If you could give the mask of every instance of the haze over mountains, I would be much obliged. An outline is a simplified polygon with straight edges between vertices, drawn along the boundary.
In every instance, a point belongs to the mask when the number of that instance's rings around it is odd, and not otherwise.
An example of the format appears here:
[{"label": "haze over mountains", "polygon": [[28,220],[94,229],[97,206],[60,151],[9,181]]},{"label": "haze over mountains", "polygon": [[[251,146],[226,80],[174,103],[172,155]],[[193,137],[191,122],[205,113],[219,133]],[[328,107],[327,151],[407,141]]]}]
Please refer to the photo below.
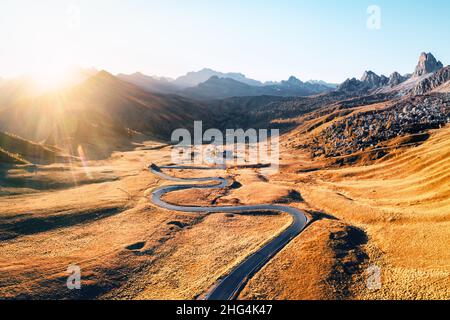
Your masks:
[{"label": "haze over mountains", "polygon": [[[222,99],[234,97],[257,96],[265,95],[287,97],[301,97],[330,92],[337,88],[340,91],[358,93],[377,92],[399,92],[406,94],[412,90],[433,73],[442,69],[444,65],[430,53],[421,53],[416,69],[410,74],[402,75],[395,71],[389,76],[379,75],[369,70],[364,73],[360,80],[354,78],[348,79],[339,86],[321,81],[310,81],[304,82],[292,76],[287,80],[279,82],[262,82],[248,78],[240,73],[222,73],[206,68],[196,72],[191,72],[174,80],[164,78],[160,79],[137,73],[129,75],[119,74],[118,77],[123,80],[134,84],[154,93],[172,93],[199,100],[207,100]],[[441,83],[444,79],[439,79]]]},{"label": "haze over mountains", "polygon": [[94,68],[88,68],[72,67],[58,83],[51,83],[48,80],[36,79],[29,75],[23,75],[16,78],[8,79],[0,79],[0,108],[13,105],[19,101],[36,97],[44,94],[49,91],[61,90],[63,89],[72,87],[85,81],[90,77],[95,75],[98,71]]},{"label": "haze over mountains", "polygon": [[240,73],[224,73],[212,70],[213,69],[205,68],[197,72],[190,72],[185,75],[178,78],[174,81],[174,84],[182,88],[194,87],[206,81],[212,77],[224,78],[228,78],[252,86],[260,86],[263,84],[259,81],[247,78],[246,76]]},{"label": "haze over mountains", "polygon": [[[172,131],[178,128],[191,128],[195,120],[203,120],[205,125],[218,128],[233,127],[270,127],[275,119],[290,119],[338,101],[358,98],[350,105],[373,103],[406,96],[449,91],[450,71],[430,53],[422,53],[413,74],[403,76],[395,71],[390,77],[380,76],[371,71],[366,71],[361,79],[348,79],[336,89],[321,81],[305,82],[293,77],[279,83],[258,83],[238,73],[224,74],[205,69],[197,73],[193,72],[174,80],[147,76],[140,73],[114,76],[103,70],[93,75],[94,71],[85,72],[78,78],[79,84],[60,90],[44,94],[37,94],[32,90],[28,79],[4,80],[0,83],[0,131],[8,132],[30,141],[43,143],[61,148],[73,155],[77,155],[79,146],[87,150],[90,157],[106,157],[114,150],[132,147],[133,143],[148,139],[169,140]],[[206,81],[198,83],[212,74]],[[196,86],[184,88],[188,84]]]},{"label": "haze over mountains", "polygon": [[194,98],[206,100],[211,99],[220,99],[232,97],[249,96],[259,96],[264,95],[289,97],[290,96],[307,96],[332,91],[332,87],[320,84],[305,83],[292,76],[286,81],[274,84],[256,86],[252,86],[229,78],[220,78],[216,76],[212,76],[209,80],[194,87],[185,89],[181,94]]},{"label": "haze over mountains", "polygon": [[175,93],[179,95],[202,100],[220,99],[238,96],[256,96],[261,95],[284,96],[307,96],[330,91],[337,86],[323,81],[313,81],[303,82],[292,76],[287,81],[263,83],[259,81],[251,79],[240,73],[223,73],[206,68],[196,72],[190,72],[174,80],[166,79],[168,78],[159,79],[139,73],[129,75],[119,74],[118,77],[123,80],[142,87],[149,91],[157,93]]},{"label": "haze over mountains", "polygon": [[0,131],[11,132],[29,140],[42,142],[61,147],[72,153],[76,153],[79,145],[90,151],[91,156],[107,156],[113,151],[129,146],[132,141],[138,141],[143,137],[155,139],[168,139],[172,131],[181,127],[188,127],[193,125],[194,120],[201,119],[207,121],[209,114],[205,105],[176,95],[165,95],[153,94],[137,86],[123,81],[102,70],[81,84],[71,88],[37,97],[23,99],[11,105],[0,108]]},{"label": "haze over mountains", "polygon": [[125,74],[118,74],[117,77],[122,80],[136,85],[150,92],[157,93],[174,93],[180,91],[181,87],[174,83],[173,80],[165,78],[158,78],[146,75],[139,72],[129,75]]}]

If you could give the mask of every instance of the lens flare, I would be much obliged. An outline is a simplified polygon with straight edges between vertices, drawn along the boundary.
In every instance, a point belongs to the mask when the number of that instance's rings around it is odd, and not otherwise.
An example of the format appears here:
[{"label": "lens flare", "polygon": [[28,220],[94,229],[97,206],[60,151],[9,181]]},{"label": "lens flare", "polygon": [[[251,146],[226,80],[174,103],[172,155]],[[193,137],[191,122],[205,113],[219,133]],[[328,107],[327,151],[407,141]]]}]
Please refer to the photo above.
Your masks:
[{"label": "lens flare", "polygon": [[89,164],[88,166],[87,158],[84,151],[82,146],[80,145],[78,145],[77,151],[80,158],[82,162],[84,171],[85,171],[86,175],[89,179],[92,179],[93,177],[90,171]]}]

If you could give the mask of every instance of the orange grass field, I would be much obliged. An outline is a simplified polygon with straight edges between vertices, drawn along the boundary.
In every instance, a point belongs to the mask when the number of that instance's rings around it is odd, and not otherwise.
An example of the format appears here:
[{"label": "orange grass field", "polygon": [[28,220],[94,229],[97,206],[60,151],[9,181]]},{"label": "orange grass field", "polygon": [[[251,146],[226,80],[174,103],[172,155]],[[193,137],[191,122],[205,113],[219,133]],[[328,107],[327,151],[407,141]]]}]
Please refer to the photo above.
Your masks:
[{"label": "orange grass field", "polygon": [[[89,162],[89,180],[82,166],[52,165],[31,177],[37,182],[65,182],[64,189],[51,191],[33,191],[17,188],[8,196],[0,198],[1,207],[0,282],[0,296],[9,298],[30,297],[68,297],[64,286],[67,266],[72,263],[81,265],[85,281],[83,296],[96,298],[131,299],[191,299],[202,295],[221,276],[288,225],[292,218],[277,214],[250,215],[228,214],[199,215],[170,212],[153,206],[147,197],[155,186],[171,183],[159,180],[146,170],[148,163],[170,161],[169,147],[158,150],[115,153],[109,160]],[[269,203],[285,203],[305,209],[313,222],[306,231],[292,242],[253,278],[241,294],[240,298],[284,299],[449,299],[450,254],[447,245],[450,239],[449,127],[431,133],[431,138],[420,146],[395,151],[389,158],[370,165],[327,169],[302,173],[298,171],[313,164],[302,153],[296,154],[283,149],[281,172],[264,180],[255,169],[200,172],[186,170],[172,174],[185,177],[223,175],[240,185],[222,190],[180,191],[168,195],[165,200],[176,203],[211,205]],[[382,274],[382,288],[368,291],[366,270],[369,265],[380,266]],[[9,173],[17,178],[29,179],[29,173],[16,169]],[[68,186],[72,178],[77,182],[75,186]]]}]

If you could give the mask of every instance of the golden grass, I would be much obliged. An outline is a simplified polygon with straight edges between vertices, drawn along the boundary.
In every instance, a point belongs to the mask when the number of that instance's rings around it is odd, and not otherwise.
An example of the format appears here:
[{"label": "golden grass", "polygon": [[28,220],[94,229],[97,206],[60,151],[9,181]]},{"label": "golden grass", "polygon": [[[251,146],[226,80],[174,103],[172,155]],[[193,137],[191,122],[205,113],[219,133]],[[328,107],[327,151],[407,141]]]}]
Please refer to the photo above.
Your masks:
[{"label": "golden grass", "polygon": [[363,292],[360,297],[406,299],[448,299],[450,295],[450,183],[450,143],[448,139],[450,126],[443,129],[435,131],[429,140],[420,146],[396,152],[389,160],[365,167],[355,167],[315,172],[308,175],[314,183],[302,185],[302,194],[306,201],[318,209],[335,215],[346,222],[363,227],[369,235],[370,243],[373,248],[371,255],[372,262],[382,267],[384,280],[382,290],[375,292]]},{"label": "golden grass", "polygon": [[[228,272],[243,259],[287,226],[290,222],[290,217],[286,215],[266,216],[255,216],[215,214],[205,218],[199,223],[181,232],[175,237],[166,242],[160,252],[155,252],[156,260],[146,272],[139,275],[135,285],[121,289],[108,295],[108,297],[141,299],[193,299],[204,293],[222,276]],[[136,287],[141,289],[136,292]]]},{"label": "golden grass", "polygon": [[[344,243],[348,242],[349,232],[348,226],[338,221],[325,219],[314,222],[300,236],[295,239],[260,271],[249,283],[240,295],[240,299],[249,300],[257,299],[268,300],[323,300],[349,298],[352,294],[349,283],[361,283],[359,268],[364,264],[364,257],[358,257],[357,254],[363,254],[359,246],[338,248],[339,238]],[[354,275],[347,276],[347,273],[351,274],[353,271]]]},{"label": "golden grass", "polygon": [[289,200],[291,188],[283,186],[278,186],[270,183],[255,170],[249,169],[238,170],[234,169],[229,169],[226,176],[222,171],[208,171],[207,174],[184,170],[180,173],[174,175],[188,177],[200,175],[203,176],[225,176],[232,182],[237,182],[239,186],[233,186],[223,189],[215,189],[197,190],[177,191],[164,196],[164,200],[172,203],[194,205],[220,205],[241,204],[245,205],[260,204],[283,202]]},{"label": "golden grass", "polygon": [[[160,150],[114,153],[109,160],[88,162],[88,169],[78,164],[43,166],[39,172],[31,174],[20,168],[9,171],[9,175],[23,180],[76,182],[75,187],[63,184],[64,190],[43,191],[0,198],[0,226],[5,240],[0,242],[0,297],[75,297],[65,289],[66,267],[75,262],[81,266],[85,289],[79,294],[83,297],[121,299],[192,299],[202,294],[240,261],[286,227],[292,219],[286,215],[234,215],[216,214],[206,216],[171,212],[154,207],[149,202],[148,197],[156,186],[171,184],[152,175],[146,169],[150,163],[170,163],[170,148]],[[315,220],[304,233],[293,241],[252,279],[241,295],[240,299],[450,299],[450,237],[449,140],[450,127],[432,132],[430,139],[418,147],[394,151],[387,159],[369,166],[351,167],[328,170],[308,171],[320,167],[300,151],[282,150],[281,173],[264,178],[252,169],[201,172],[186,170],[173,172],[177,177],[224,176],[240,183],[223,190],[187,190],[166,195],[165,200],[175,203],[212,205],[269,203],[284,202],[310,211]],[[382,269],[382,288],[371,292],[365,285],[365,269],[371,263]],[[39,230],[30,230],[33,221],[45,226]],[[301,199],[291,198],[292,191],[300,192]]]},{"label": "golden grass", "polygon": [[[81,185],[67,189],[20,194],[0,198],[0,228],[3,239],[0,243],[0,298],[78,298],[145,299],[192,298],[203,293],[221,276],[232,268],[241,260],[287,226],[292,221],[288,215],[265,215],[257,216],[217,214],[205,217],[193,214],[182,214],[160,209],[151,205],[148,197],[155,186],[168,183],[151,174],[146,169],[149,163],[169,162],[170,158],[170,149],[154,151],[139,151],[114,154],[110,160],[89,162],[88,172],[81,164],[44,166],[37,174],[37,179],[69,181],[74,178]],[[68,291],[65,284],[69,264],[78,264],[82,271],[82,290],[78,292]],[[29,174],[19,168],[9,173],[19,179],[29,180]],[[181,175],[190,176],[188,171]],[[112,175],[116,179],[108,180]]]},{"label": "golden grass", "polygon": [[15,154],[3,149],[0,146],[0,164],[29,164],[29,162],[22,158],[19,154]]},{"label": "golden grass", "polygon": [[[45,146],[22,138],[16,135],[4,132],[0,132],[0,152],[7,155],[14,160],[13,163],[21,163],[26,164],[30,162],[29,160],[52,162],[56,160],[56,153]],[[7,162],[6,159],[0,159],[0,163],[3,162]]]}]

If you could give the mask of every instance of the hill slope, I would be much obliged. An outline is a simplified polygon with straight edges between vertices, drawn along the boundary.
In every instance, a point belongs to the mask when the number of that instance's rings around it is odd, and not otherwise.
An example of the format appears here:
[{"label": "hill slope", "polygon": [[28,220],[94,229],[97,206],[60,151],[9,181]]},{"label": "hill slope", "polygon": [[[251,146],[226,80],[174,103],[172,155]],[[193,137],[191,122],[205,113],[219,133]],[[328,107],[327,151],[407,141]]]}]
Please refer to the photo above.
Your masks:
[{"label": "hill slope", "polygon": [[8,133],[0,132],[0,164],[5,163],[13,164],[40,163],[50,163],[55,161],[58,157],[59,153],[55,150],[43,145],[32,142]]},{"label": "hill slope", "polygon": [[180,87],[166,79],[159,79],[137,72],[137,73],[126,75],[128,74],[122,74],[116,75],[119,79],[133,84],[138,86],[150,92],[157,93],[175,93],[181,89]]},{"label": "hill slope", "polygon": [[102,155],[107,155],[118,148],[130,147],[132,142],[147,137],[155,139],[169,139],[173,130],[184,127],[189,128],[193,126],[194,120],[203,119],[207,120],[211,118],[206,106],[188,99],[173,95],[152,94],[132,84],[120,80],[108,73],[103,71],[90,78],[82,84],[72,88],[45,95],[35,99],[29,99],[0,110],[0,130],[11,132],[34,141],[45,141],[65,148],[69,150],[77,149],[79,145],[87,145],[94,150],[98,148]]}]

